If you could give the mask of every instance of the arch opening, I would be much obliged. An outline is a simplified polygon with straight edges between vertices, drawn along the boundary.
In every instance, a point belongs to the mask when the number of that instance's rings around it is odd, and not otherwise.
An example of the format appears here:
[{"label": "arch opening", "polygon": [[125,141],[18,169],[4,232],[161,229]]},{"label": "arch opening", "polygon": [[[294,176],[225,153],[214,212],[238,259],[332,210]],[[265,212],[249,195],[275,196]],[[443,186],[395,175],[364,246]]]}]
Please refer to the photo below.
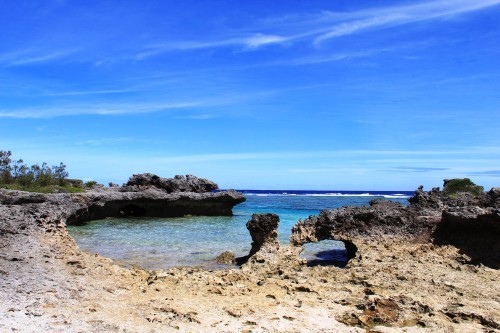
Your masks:
[{"label": "arch opening", "polygon": [[301,257],[307,259],[307,267],[322,266],[334,266],[344,268],[350,259],[354,258],[357,248],[351,241],[346,241],[326,239],[313,243],[307,243],[303,245],[304,250],[301,254]]}]

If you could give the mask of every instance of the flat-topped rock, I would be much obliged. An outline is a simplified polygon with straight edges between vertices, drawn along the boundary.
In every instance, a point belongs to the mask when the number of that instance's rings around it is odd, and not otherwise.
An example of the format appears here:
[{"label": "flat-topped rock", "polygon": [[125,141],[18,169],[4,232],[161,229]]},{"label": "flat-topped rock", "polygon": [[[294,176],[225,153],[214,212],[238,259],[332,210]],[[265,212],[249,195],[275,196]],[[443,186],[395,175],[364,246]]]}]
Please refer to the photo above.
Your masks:
[{"label": "flat-topped rock", "polygon": [[243,194],[233,190],[213,192],[206,190],[219,187],[215,183],[192,176],[176,179],[179,184],[184,184],[183,189],[193,188],[199,192],[176,191],[172,192],[155,186],[131,186],[106,188],[102,187],[95,187],[83,193],[71,194],[66,193],[46,194],[6,190],[0,190],[0,205],[17,205],[22,206],[24,210],[29,209],[55,219],[63,219],[66,224],[80,224],[90,220],[99,219],[107,217],[178,217],[186,215],[223,216],[232,216],[232,207],[246,200]]}]

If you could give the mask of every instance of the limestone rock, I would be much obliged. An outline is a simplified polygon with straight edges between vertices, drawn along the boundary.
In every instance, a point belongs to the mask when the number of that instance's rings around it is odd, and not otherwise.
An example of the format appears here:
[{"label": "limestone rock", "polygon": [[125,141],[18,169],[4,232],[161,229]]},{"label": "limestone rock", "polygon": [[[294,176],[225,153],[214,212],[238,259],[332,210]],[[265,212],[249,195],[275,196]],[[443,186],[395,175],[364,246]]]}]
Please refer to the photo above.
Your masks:
[{"label": "limestone rock", "polygon": [[221,264],[234,264],[236,260],[235,257],[234,253],[233,253],[229,251],[225,251],[215,258],[216,263]]},{"label": "limestone rock", "polygon": [[45,194],[6,190],[0,189],[0,205],[17,205],[23,210],[34,210],[41,216],[38,220],[40,224],[46,221],[61,220],[68,224],[80,224],[91,220],[109,217],[124,217],[128,216],[147,217],[177,217],[186,215],[225,216],[232,215],[232,208],[237,204],[246,200],[243,194],[234,190],[214,192],[182,192],[170,193],[155,187],[118,187],[106,188],[102,187],[89,190],[84,193],[72,194],[65,193],[55,194]]},{"label": "limestone rock", "polygon": [[279,247],[278,236],[278,232],[279,216],[275,214],[253,214],[251,220],[248,221],[246,225],[251,235],[252,239],[252,247],[249,256],[251,256],[258,252],[261,248],[265,245],[269,247]]},{"label": "limestone rock", "polygon": [[498,239],[500,239],[500,210],[498,205],[500,201],[500,189],[494,188],[488,193],[480,192],[476,195],[470,192],[456,192],[451,196],[435,188],[428,192],[424,192],[422,187],[419,187],[407,206],[392,202],[380,200],[372,201],[369,207],[344,207],[333,210],[323,210],[319,215],[310,217],[297,223],[293,228],[290,240],[292,244],[297,245],[329,239],[340,240],[345,243],[349,258],[354,258],[357,243],[367,240],[378,241],[385,239],[398,239],[413,242],[433,242],[440,245],[450,244],[459,248],[462,253],[468,255],[473,263],[481,263],[497,269],[500,265],[500,251]]},{"label": "limestone rock", "polygon": [[191,175],[181,176],[183,175],[177,175],[173,178],[163,178],[151,173],[144,173],[142,174],[135,174],[129,178],[128,182],[124,185],[129,186],[152,186],[167,191],[168,193],[187,192],[202,193],[211,192],[218,189],[218,185],[215,183],[209,180]]},{"label": "limestone rock", "polygon": [[467,255],[470,259],[471,263],[477,264],[481,263],[490,267],[500,269],[500,209],[492,207],[469,206],[467,207],[454,207],[443,211],[441,223],[437,225],[434,235],[434,242],[437,244],[450,244],[460,249],[462,253]]}]

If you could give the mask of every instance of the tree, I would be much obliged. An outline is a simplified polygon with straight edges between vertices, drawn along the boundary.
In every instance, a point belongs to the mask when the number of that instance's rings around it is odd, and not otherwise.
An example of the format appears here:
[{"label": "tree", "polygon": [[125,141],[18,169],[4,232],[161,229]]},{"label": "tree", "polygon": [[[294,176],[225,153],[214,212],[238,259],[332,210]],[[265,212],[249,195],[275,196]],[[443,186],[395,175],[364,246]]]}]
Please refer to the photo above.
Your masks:
[{"label": "tree", "polygon": [[53,179],[52,169],[50,168],[46,162],[43,162],[41,167],[40,170],[37,181],[41,187],[45,186],[52,185]]},{"label": "tree", "polygon": [[10,162],[11,164],[11,158],[10,158],[12,154],[11,151],[6,151],[0,150],[0,183],[11,183],[12,181],[11,168]]},{"label": "tree", "polygon": [[66,178],[67,178],[69,174],[68,173],[66,170],[66,165],[61,162],[59,165],[60,166],[52,166],[52,170],[53,176],[58,184],[59,185],[63,186]]},{"label": "tree", "polygon": [[[33,191],[49,191],[72,190],[73,184],[67,181],[68,173],[66,170],[66,165],[62,162],[58,165],[50,166],[44,161],[42,165],[36,164],[29,167],[24,163],[23,159],[19,159],[14,161],[11,159],[12,153],[9,151],[0,150],[0,185],[3,187]],[[66,189],[56,188],[58,187],[63,187]]]},{"label": "tree", "polygon": [[17,179],[22,176],[22,172],[26,170],[26,166],[22,164],[25,162],[21,159],[18,160],[14,162],[11,169],[13,178],[16,179]]}]

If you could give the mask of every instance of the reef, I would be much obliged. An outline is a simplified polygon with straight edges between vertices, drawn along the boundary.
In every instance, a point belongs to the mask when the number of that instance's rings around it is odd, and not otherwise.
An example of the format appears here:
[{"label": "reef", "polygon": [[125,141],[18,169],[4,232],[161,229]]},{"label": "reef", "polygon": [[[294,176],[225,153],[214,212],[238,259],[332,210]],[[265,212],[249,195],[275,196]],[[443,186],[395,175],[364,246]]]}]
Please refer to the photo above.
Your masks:
[{"label": "reef", "polygon": [[[201,213],[219,205],[220,211],[229,212],[228,207],[245,199],[237,192],[170,192],[149,183],[132,183],[123,187],[95,188],[83,194],[40,194],[0,190],[0,331],[47,332],[380,332],[500,332],[500,300],[498,260],[499,188],[477,194],[468,192],[450,193],[436,189],[426,192],[419,188],[407,206],[376,200],[368,207],[345,207],[335,210],[328,210],[297,223],[291,235],[292,245],[279,244],[277,237],[279,217],[273,214],[254,214],[247,224],[252,240],[252,247],[242,266],[216,270],[207,270],[191,267],[152,271],[139,268],[126,268],[101,255],[82,252],[65,229],[67,223],[81,223],[99,216],[112,216]],[[334,239],[344,241],[351,256],[346,268],[331,266],[308,267],[300,255],[303,243]],[[222,264],[236,261],[232,253],[224,253],[218,259]],[[192,208],[199,203],[203,208]]]},{"label": "reef", "polygon": [[[126,186],[105,188],[97,186],[80,194],[45,194],[17,191],[0,190],[0,204],[12,207],[26,208],[28,204],[38,204],[36,208],[37,214],[41,215],[50,220],[62,220],[66,224],[80,224],[93,220],[108,217],[178,217],[186,215],[222,216],[232,215],[232,207],[246,200],[242,193],[233,190],[212,192],[213,189],[218,187],[215,183],[192,176],[178,176],[174,178],[177,187],[166,189],[149,184],[130,185],[135,181],[148,177],[152,179],[165,179],[151,174],[133,175]],[[185,192],[190,189],[194,190],[191,192]]]},{"label": "reef", "polygon": [[326,239],[344,241],[350,260],[356,256],[357,248],[356,243],[368,241],[384,241],[399,240],[411,243],[429,243],[441,245],[454,245],[464,254],[468,255],[471,263],[484,264],[496,269],[500,268],[500,212],[499,200],[500,188],[494,188],[489,192],[476,195],[469,192],[460,192],[450,195],[446,187],[451,181],[445,180],[443,192],[436,188],[425,193],[421,186],[410,199],[408,206],[385,200],[373,200],[368,207],[344,207],[333,210],[324,210],[317,216],[312,216],[299,222],[293,227],[290,242],[295,245],[302,245],[309,242],[316,242]]}]

